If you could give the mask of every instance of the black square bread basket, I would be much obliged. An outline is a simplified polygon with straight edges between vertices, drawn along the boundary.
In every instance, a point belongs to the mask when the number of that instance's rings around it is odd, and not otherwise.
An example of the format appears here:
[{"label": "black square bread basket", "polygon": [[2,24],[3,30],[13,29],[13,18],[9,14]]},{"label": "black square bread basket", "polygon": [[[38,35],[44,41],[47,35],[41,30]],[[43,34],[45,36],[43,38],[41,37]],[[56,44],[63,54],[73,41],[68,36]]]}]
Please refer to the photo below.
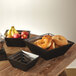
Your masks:
[{"label": "black square bread basket", "polygon": [[40,36],[33,37],[26,40],[25,39],[26,44],[32,52],[38,55],[46,60],[48,60],[62,55],[66,53],[64,52],[68,52],[67,51],[74,43],[68,40],[69,44],[63,46],[58,48],[53,49],[48,51],[37,46],[33,43],[35,41],[42,38],[42,36],[47,35],[49,35],[54,36],[50,33],[45,34]]},{"label": "black square bread basket", "polygon": [[[23,40],[25,39],[17,38],[9,38],[5,37],[6,45],[12,47],[25,47],[26,45],[25,41]],[[16,30],[20,33],[23,31],[24,31],[26,30]],[[30,31],[27,31],[29,33],[28,38],[30,37]],[[6,32],[9,30],[6,30],[5,34],[6,36]]]},{"label": "black square bread basket", "polygon": [[12,55],[8,57],[9,62],[11,63],[13,67],[20,69],[24,71],[26,71],[35,65],[39,57],[39,56],[25,51],[21,50],[22,51],[18,52],[17,53]]}]

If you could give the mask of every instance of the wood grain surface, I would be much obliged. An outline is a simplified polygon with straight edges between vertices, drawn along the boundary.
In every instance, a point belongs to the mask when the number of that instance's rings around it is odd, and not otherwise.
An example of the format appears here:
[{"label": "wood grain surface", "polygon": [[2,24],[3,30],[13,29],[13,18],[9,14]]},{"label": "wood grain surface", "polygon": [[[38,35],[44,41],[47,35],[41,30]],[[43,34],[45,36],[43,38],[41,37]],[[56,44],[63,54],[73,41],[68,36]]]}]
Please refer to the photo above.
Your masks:
[{"label": "wood grain surface", "polygon": [[[30,69],[29,70],[25,72],[21,70],[17,69],[13,67],[12,66],[9,62],[8,60],[4,61],[0,61],[0,76],[57,76],[71,63],[76,57],[76,44],[74,44],[64,55],[56,58],[51,59],[47,61],[41,58],[39,58],[39,59],[35,66]],[[24,50],[29,52],[31,51],[27,48],[29,47],[7,47],[5,43],[4,42],[4,47],[6,52],[8,56],[17,52],[21,50]],[[31,37],[33,36],[35,35],[31,35]]]}]

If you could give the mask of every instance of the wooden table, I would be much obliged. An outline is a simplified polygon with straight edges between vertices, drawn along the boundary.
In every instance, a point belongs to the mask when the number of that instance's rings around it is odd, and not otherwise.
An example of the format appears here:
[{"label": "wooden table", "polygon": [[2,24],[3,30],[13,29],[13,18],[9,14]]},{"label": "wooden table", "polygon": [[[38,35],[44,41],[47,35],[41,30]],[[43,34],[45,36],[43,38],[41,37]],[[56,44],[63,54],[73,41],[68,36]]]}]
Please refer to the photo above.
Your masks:
[{"label": "wooden table", "polygon": [[[41,58],[39,59],[35,66],[30,69],[29,70],[25,72],[21,70],[15,68],[11,66],[11,65],[8,60],[4,61],[0,61],[0,76],[63,76],[63,73],[65,72],[63,72],[66,68],[76,57],[76,44],[74,44],[65,54],[65,55],[55,58],[51,59],[47,61]],[[29,52],[31,51],[27,48],[29,47],[7,47],[5,43],[4,46],[4,47],[7,54],[10,55],[15,53],[21,50],[24,50]],[[31,35],[31,37],[33,36],[35,35]]]}]

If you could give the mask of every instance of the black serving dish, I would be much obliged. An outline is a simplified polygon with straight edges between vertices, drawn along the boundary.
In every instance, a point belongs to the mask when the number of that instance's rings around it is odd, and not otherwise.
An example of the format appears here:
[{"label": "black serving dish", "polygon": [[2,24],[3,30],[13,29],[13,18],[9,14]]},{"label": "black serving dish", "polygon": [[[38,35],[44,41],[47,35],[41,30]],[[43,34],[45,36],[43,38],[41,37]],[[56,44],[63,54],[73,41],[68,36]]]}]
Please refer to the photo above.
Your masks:
[{"label": "black serving dish", "polygon": [[7,56],[4,48],[1,48],[0,51],[0,61],[7,60]]},{"label": "black serving dish", "polygon": [[[7,46],[16,47],[25,47],[26,45],[25,41],[23,40],[25,39],[17,38],[9,38],[5,37],[6,44]],[[26,31],[25,30],[16,30],[21,34],[22,31]],[[30,37],[30,31],[27,31],[29,33],[28,38]],[[9,30],[6,30],[5,34],[6,36],[6,32]]]},{"label": "black serving dish", "polygon": [[39,57],[40,56],[27,52],[26,52],[22,50],[23,51],[17,52],[17,53],[12,55],[8,57],[9,62],[11,63],[13,67],[20,69],[24,71],[26,71],[35,65]]},{"label": "black serving dish", "polygon": [[41,37],[45,35],[49,35],[53,36],[53,34],[48,33],[40,36],[33,37],[26,40],[25,39],[26,44],[32,52],[38,55],[46,60],[48,60],[62,55],[66,53],[64,52],[68,52],[66,51],[75,43],[68,40],[69,44],[58,48],[53,49],[48,51],[45,49],[43,49],[33,44],[33,42],[37,40],[43,38]]}]

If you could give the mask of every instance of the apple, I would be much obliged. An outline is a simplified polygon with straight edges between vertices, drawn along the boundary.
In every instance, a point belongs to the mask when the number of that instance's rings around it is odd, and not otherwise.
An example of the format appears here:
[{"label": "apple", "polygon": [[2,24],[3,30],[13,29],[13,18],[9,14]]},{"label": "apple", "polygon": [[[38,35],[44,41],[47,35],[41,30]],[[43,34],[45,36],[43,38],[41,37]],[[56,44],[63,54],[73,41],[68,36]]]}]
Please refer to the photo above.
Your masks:
[{"label": "apple", "polygon": [[21,39],[27,39],[28,38],[27,35],[23,35],[22,34]]},{"label": "apple", "polygon": [[16,33],[13,35],[13,38],[20,38],[20,34]]},{"label": "apple", "polygon": [[27,35],[28,37],[29,33],[26,31],[22,31],[21,33],[21,37],[23,35]]}]

